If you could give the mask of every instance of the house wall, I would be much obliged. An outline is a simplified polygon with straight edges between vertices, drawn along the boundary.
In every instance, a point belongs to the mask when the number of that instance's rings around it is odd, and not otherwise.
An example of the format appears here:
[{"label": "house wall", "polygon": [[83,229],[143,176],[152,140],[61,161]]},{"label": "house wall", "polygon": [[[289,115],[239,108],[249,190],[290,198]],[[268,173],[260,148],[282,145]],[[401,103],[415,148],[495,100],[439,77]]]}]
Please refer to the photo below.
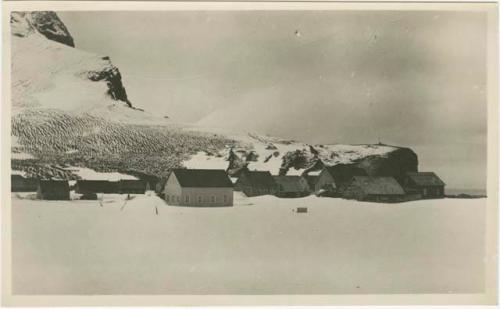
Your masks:
[{"label": "house wall", "polygon": [[242,174],[238,179],[236,183],[235,184],[235,191],[242,191],[246,196],[250,197],[270,194],[273,195],[276,193],[276,188],[269,188],[264,186],[260,186],[252,184],[245,175],[246,174]]},{"label": "house wall", "polygon": [[360,187],[356,185],[352,184],[348,186],[347,186],[343,192],[343,194],[342,196],[347,199],[349,199],[364,200],[366,197],[366,195],[361,187]]},{"label": "house wall", "polygon": [[332,185],[335,190],[336,186],[334,179],[329,172],[326,169],[321,172],[317,181],[315,185],[314,191],[317,192],[322,189],[325,185]]},{"label": "house wall", "polygon": [[48,200],[70,200],[70,194],[69,190],[65,190],[61,189],[56,191],[52,190],[49,192],[45,192],[40,189],[42,188],[38,188],[37,193],[37,199]]},{"label": "house wall", "polygon": [[401,202],[406,200],[404,195],[391,195],[375,194],[371,194],[373,195],[369,195],[365,196],[364,200],[367,201],[381,202],[390,203]]},{"label": "house wall", "polygon": [[179,205],[183,206],[202,207],[233,206],[233,188],[182,188],[181,199]]},{"label": "house wall", "polygon": [[278,182],[278,187],[275,194],[278,197],[301,197],[309,195],[309,187],[307,182],[305,178],[300,178],[300,190],[298,191],[287,191],[284,187],[282,191],[280,184]]},{"label": "house wall", "polygon": [[163,192],[163,196],[168,205],[181,205],[180,202],[181,204],[182,189],[174,173],[171,173],[165,184]]},{"label": "house wall", "polygon": [[444,186],[422,186],[424,187],[419,187],[419,190],[422,196],[422,198],[440,198],[444,197]]},{"label": "house wall", "polygon": [[11,175],[11,192],[33,192],[37,191],[38,186],[38,182],[37,179],[31,178],[25,178],[21,176],[17,175]]}]

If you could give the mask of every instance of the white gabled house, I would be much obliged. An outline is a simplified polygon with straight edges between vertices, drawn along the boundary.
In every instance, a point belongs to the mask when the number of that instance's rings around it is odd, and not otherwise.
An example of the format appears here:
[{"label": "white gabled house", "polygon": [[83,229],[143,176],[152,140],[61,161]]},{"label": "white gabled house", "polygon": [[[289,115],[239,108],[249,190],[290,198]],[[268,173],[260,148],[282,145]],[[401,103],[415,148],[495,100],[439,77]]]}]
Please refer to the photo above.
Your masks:
[{"label": "white gabled house", "polygon": [[233,184],[225,170],[195,169],[173,169],[166,182],[162,193],[167,204],[179,206],[204,207],[233,206]]}]

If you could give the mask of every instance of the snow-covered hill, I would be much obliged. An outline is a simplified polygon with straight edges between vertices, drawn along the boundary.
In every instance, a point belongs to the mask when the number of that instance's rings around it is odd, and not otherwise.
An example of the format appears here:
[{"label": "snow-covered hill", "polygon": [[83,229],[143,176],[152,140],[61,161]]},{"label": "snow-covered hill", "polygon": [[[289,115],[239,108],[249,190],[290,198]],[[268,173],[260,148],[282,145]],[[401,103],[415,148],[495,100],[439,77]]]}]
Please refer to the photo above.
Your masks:
[{"label": "snow-covered hill", "polygon": [[370,174],[398,175],[402,171],[417,171],[418,163],[416,154],[411,149],[380,144],[374,145],[346,145],[342,144],[320,145],[312,145],[300,142],[285,140],[254,134],[235,135],[231,137],[238,142],[228,146],[216,153],[201,151],[192,156],[188,160],[183,162],[184,166],[190,168],[223,168],[234,174],[243,168],[254,170],[270,171],[273,175],[302,175],[321,170],[325,166],[331,166],[339,164],[354,164],[365,169]]},{"label": "snow-covered hill", "polygon": [[109,57],[93,54],[74,47],[73,38],[55,12],[14,12],[11,17],[12,47],[12,105],[13,109],[12,132],[16,144],[12,145],[13,157],[13,167],[29,174],[48,177],[53,173],[50,165],[84,166],[105,172],[134,170],[162,177],[175,167],[227,169],[232,175],[244,168],[255,170],[268,170],[275,174],[301,174],[321,169],[324,165],[354,164],[365,169],[370,174],[394,175],[407,171],[416,171],[418,163],[416,155],[409,149],[383,145],[313,145],[254,134],[178,124],[149,112],[135,109],[129,101],[118,68],[113,65]]}]

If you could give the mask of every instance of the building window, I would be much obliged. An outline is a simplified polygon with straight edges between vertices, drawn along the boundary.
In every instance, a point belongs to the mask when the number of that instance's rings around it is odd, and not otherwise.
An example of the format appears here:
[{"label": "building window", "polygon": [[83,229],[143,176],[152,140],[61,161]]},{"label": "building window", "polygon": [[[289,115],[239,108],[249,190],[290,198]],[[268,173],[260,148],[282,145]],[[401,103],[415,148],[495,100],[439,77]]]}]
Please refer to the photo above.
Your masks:
[{"label": "building window", "polygon": [[202,203],[202,197],[200,196],[198,196],[198,203]]},{"label": "building window", "polygon": [[185,197],[185,202],[188,203],[189,203],[189,197],[187,194]]},{"label": "building window", "polygon": [[216,200],[215,196],[211,196],[211,202],[214,203],[216,202]]},{"label": "building window", "polygon": [[224,203],[227,203],[227,197],[228,196],[224,195]]}]

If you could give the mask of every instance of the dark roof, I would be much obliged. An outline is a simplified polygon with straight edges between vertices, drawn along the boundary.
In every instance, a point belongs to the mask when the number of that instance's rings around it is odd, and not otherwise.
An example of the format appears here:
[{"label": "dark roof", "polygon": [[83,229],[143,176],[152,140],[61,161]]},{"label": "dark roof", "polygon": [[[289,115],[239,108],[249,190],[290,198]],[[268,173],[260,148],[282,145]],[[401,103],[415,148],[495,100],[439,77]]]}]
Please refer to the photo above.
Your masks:
[{"label": "dark roof", "polygon": [[308,190],[308,186],[307,183],[303,177],[299,176],[273,176],[274,179],[276,183],[280,186],[280,190],[282,191],[289,192],[303,192],[304,190]]},{"label": "dark roof", "polygon": [[145,187],[146,185],[146,181],[137,179],[124,179],[120,180],[120,186],[123,187],[133,187],[138,188]]},{"label": "dark roof", "polygon": [[406,175],[416,184],[420,186],[443,186],[446,184],[433,172],[415,172],[411,173],[407,173]]},{"label": "dark roof", "polygon": [[244,176],[247,181],[253,186],[261,187],[265,187],[267,188],[276,186],[276,183],[273,177],[269,171],[246,171],[242,174],[242,178]]},{"label": "dark roof", "polygon": [[401,195],[405,194],[403,189],[396,180],[396,179],[392,177],[370,176],[354,176],[351,185],[354,185],[362,189],[365,194],[378,195]]},{"label": "dark roof", "polygon": [[172,172],[176,177],[182,187],[233,187],[233,184],[229,178],[228,174],[224,170],[208,169],[174,169]]},{"label": "dark roof", "polygon": [[97,180],[77,180],[76,187],[76,192],[79,193],[117,193],[119,190],[119,181]]},{"label": "dark roof", "polygon": [[353,176],[368,176],[365,170],[356,166],[352,164],[338,164],[333,166],[325,166],[325,168],[330,174],[334,179],[337,184],[349,182]]},{"label": "dark roof", "polygon": [[68,181],[64,180],[40,180],[39,183],[39,187],[41,191],[41,192],[46,193],[65,192],[69,192],[69,190],[70,190]]}]

